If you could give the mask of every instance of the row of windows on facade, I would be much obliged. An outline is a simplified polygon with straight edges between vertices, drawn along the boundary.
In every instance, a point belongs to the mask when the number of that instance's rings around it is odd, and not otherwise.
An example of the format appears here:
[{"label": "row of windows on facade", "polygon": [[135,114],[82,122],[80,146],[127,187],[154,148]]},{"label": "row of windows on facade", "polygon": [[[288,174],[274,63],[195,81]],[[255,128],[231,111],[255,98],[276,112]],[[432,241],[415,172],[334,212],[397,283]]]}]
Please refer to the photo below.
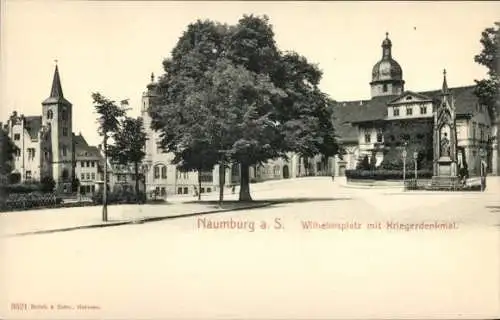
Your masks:
[{"label": "row of windows on facade", "polygon": [[[69,133],[68,128],[64,127],[62,129],[62,135],[66,137],[67,137]],[[15,133],[17,134],[14,134],[14,141],[19,141],[21,138],[19,133]],[[48,135],[44,138],[47,140],[49,139],[49,135]]]},{"label": "row of windows on facade", "polygon": [[[154,179],[166,179],[167,177],[167,167],[163,165],[157,165],[155,166],[154,167]],[[200,178],[201,182],[211,182],[213,179],[212,173],[207,173],[205,172],[200,175]],[[189,172],[178,170],[177,173],[177,179],[188,179],[189,175]]]},{"label": "row of windows on facade", "polygon": [[[407,141],[411,140],[410,139],[410,135],[408,134],[401,134],[400,136],[400,140]],[[379,143],[383,142],[383,134],[381,133],[377,133],[376,140],[377,143]],[[371,141],[371,135],[370,133],[366,133],[364,136],[365,140],[365,143],[370,143]],[[425,136],[424,134],[416,134],[416,136],[415,136],[417,140],[422,140],[426,137]],[[393,135],[392,134],[389,138],[391,142],[394,142],[396,139],[397,138]]]},{"label": "row of windows on facade", "polygon": [[[398,107],[393,107],[393,116],[400,116],[400,108]],[[406,116],[412,116],[413,114],[413,108],[411,107],[406,107]],[[427,114],[427,107],[425,106],[420,106],[420,114],[422,115]]]},{"label": "row of windows on facade", "polygon": [[95,180],[96,176],[96,174],[94,173],[81,173],[81,178],[82,182],[84,180]]}]

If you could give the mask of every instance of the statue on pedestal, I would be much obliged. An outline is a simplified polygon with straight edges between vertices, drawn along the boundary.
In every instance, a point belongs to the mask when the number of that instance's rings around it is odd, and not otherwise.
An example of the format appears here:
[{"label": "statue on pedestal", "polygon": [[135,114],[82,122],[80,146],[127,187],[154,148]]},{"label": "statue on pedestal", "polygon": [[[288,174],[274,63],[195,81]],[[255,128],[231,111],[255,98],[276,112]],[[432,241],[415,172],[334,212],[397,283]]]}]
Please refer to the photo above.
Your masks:
[{"label": "statue on pedestal", "polygon": [[450,157],[451,153],[450,152],[450,141],[447,136],[447,132],[444,132],[441,138],[440,145],[440,156],[443,157]]}]

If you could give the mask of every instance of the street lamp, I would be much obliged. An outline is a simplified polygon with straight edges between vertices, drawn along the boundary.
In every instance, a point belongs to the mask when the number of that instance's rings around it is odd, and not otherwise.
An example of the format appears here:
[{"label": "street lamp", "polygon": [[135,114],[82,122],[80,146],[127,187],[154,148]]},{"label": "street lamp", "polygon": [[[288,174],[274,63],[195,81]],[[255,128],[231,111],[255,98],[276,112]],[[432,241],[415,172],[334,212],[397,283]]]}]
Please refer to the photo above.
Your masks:
[{"label": "street lamp", "polygon": [[107,202],[107,186],[108,176],[107,167],[108,161],[107,156],[107,131],[105,128],[105,119],[100,117],[99,122],[103,131],[103,141],[104,163],[104,171],[103,178],[104,182],[103,189],[103,202],[102,219],[104,222],[108,221]]},{"label": "street lamp", "polygon": [[149,166],[147,164],[143,164],[141,167],[141,170],[143,182],[143,187],[144,187],[143,191],[146,198],[147,200],[147,188],[146,179],[146,175],[149,169]]},{"label": "street lamp", "polygon": [[486,171],[486,164],[485,160],[487,155],[486,149],[485,151],[483,148],[481,148],[479,153],[480,153],[481,162],[480,163],[480,168],[481,186],[481,191],[485,191],[484,190]]},{"label": "street lamp", "polygon": [[403,164],[403,184],[405,187],[406,173],[406,156],[407,158],[406,142],[404,145],[404,148],[402,152]]},{"label": "street lamp", "polygon": [[418,152],[414,152],[413,155],[414,160],[415,180],[415,184],[417,180],[417,175],[418,167],[417,169]]}]

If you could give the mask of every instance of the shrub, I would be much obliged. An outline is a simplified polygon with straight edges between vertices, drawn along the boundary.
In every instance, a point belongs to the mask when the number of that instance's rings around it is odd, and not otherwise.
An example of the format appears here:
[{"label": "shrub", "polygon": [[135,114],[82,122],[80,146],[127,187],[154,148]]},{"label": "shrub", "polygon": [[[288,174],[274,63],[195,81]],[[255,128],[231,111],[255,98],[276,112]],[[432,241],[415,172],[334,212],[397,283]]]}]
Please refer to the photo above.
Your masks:
[{"label": "shrub", "polygon": [[367,155],[365,155],[362,159],[362,160],[357,163],[356,168],[358,170],[369,170],[370,168],[370,164],[369,159]]},{"label": "shrub", "polygon": [[[369,180],[403,180],[403,172],[400,170],[374,170],[376,171],[370,170],[345,170],[346,178],[356,180],[356,179]],[[419,170],[417,173],[418,178],[422,178],[426,179],[432,177],[433,173],[431,170]],[[407,172],[406,175],[407,178],[413,178],[413,172]]]},{"label": "shrub", "polygon": [[44,192],[48,193],[49,192],[53,192],[55,187],[55,183],[54,179],[50,176],[44,176],[41,180],[41,191]]},{"label": "shrub", "polygon": [[[137,195],[132,191],[115,190],[117,191],[107,193],[107,204],[125,203],[129,204],[136,203],[145,203],[147,199],[147,193],[141,192]],[[92,195],[92,201],[96,204],[102,204],[103,196],[103,192],[97,192]]]},{"label": "shrub", "polygon": [[22,194],[36,192],[40,192],[41,190],[40,186],[39,184],[31,183],[27,184],[23,183],[19,184],[13,184],[5,186],[5,189],[6,193],[11,194]]}]

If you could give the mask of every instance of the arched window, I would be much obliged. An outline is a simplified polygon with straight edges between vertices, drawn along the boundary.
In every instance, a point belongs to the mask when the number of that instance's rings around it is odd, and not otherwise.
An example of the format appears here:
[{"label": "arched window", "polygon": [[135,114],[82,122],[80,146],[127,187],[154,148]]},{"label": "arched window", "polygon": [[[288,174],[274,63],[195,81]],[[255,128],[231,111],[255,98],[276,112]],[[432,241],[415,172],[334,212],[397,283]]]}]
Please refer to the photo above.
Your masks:
[{"label": "arched window", "polygon": [[159,165],[155,165],[154,168],[154,179],[159,179],[160,177],[160,167]]},{"label": "arched window", "polygon": [[61,115],[62,120],[67,120],[68,117],[67,112],[66,110],[62,110]]},{"label": "arched window", "polygon": [[53,114],[52,110],[48,110],[47,113],[47,119],[52,119],[53,118]]},{"label": "arched window", "polygon": [[162,179],[166,179],[167,177],[167,172],[166,168],[167,170],[166,166],[162,166],[161,169],[161,177]]}]

